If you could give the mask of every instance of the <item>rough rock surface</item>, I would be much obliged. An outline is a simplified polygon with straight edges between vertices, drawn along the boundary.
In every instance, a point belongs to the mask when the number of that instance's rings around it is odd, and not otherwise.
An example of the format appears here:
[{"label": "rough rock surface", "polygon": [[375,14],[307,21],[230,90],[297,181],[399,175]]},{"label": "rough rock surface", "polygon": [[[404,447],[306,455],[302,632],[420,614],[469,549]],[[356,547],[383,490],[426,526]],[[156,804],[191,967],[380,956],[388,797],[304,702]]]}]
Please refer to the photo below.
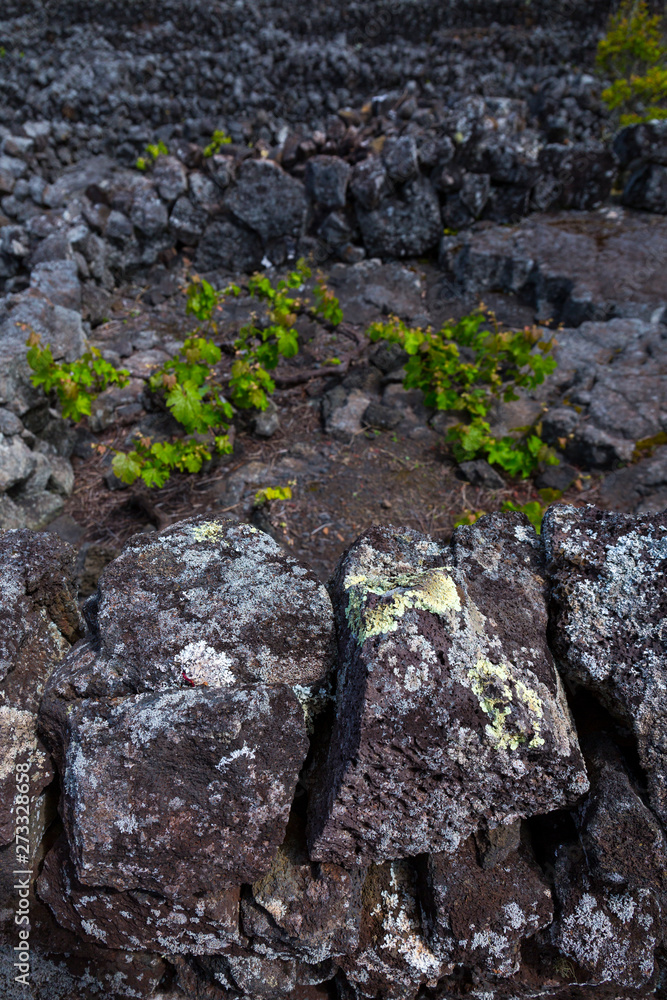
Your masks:
[{"label": "rough rock surface", "polygon": [[470,838],[453,854],[431,854],[424,859],[420,876],[427,937],[435,953],[450,965],[474,966],[499,976],[510,976],[519,970],[520,948],[522,941],[550,924],[553,918],[553,908],[549,886],[527,847],[511,852],[503,862],[485,870],[479,863],[474,838]]},{"label": "rough rock surface", "polygon": [[435,986],[440,977],[453,969],[435,955],[429,946],[422,929],[417,898],[416,873],[410,861],[400,860],[372,866],[363,888],[363,909],[358,950],[340,963],[357,996],[372,998],[379,996],[392,1000],[408,1000],[416,995],[421,985]]},{"label": "rough rock surface", "polygon": [[[78,879],[87,884],[146,889],[176,898],[256,880],[267,871],[284,835],[297,777],[308,750],[306,727],[325,692],[332,651],[332,616],[326,591],[268,537],[250,526],[195,517],[153,538],[134,539],[105,573],[97,595],[85,607],[91,638],[77,647],[53,675],[42,704],[41,724],[60,767],[63,785],[62,815]],[[106,787],[104,798],[95,790]]]},{"label": "rough rock surface", "polygon": [[645,769],[651,805],[663,822],[667,819],[667,712],[665,700],[665,643],[664,626],[667,610],[664,576],[667,565],[667,514],[633,516],[610,513],[591,507],[577,508],[561,505],[550,508],[545,518],[543,529],[551,588],[551,643],[560,667],[569,681],[594,693],[614,716],[624,721],[635,734],[641,766]]},{"label": "rough rock surface", "polygon": [[483,295],[488,289],[517,293],[535,306],[539,315],[575,327],[585,321],[604,320],[618,316],[648,317],[667,303],[664,281],[664,261],[667,254],[667,222],[664,218],[615,208],[592,212],[572,212],[532,217],[509,227],[479,226],[468,233],[443,237],[439,256],[449,281],[465,292]]},{"label": "rough rock surface", "polygon": [[588,786],[564,693],[545,640],[546,616],[545,586],[539,542],[521,515],[513,519],[491,514],[473,527],[457,530],[451,550],[409,530],[372,528],[344,555],[333,580],[340,655],[336,716],[326,760],[310,805],[309,842],[311,857],[349,865],[428,852],[454,851],[479,825],[493,826],[573,802]]},{"label": "rough rock surface", "polygon": [[241,942],[239,931],[239,887],[175,901],[137,890],[118,891],[81,884],[69,856],[66,839],[62,836],[47,856],[37,883],[38,897],[50,906],[60,925],[87,941],[101,944],[106,948],[152,951],[162,953],[210,954],[225,950],[232,944]]},{"label": "rough rock surface", "polygon": [[254,950],[286,959],[296,956],[310,963],[321,963],[334,956],[349,954],[357,947],[361,914],[361,892],[366,869],[354,869],[350,871],[331,863],[314,863],[310,861],[301,837],[291,823],[285,841],[276,855],[268,873],[251,886],[251,898],[245,897],[241,905],[243,931],[254,939]]}]

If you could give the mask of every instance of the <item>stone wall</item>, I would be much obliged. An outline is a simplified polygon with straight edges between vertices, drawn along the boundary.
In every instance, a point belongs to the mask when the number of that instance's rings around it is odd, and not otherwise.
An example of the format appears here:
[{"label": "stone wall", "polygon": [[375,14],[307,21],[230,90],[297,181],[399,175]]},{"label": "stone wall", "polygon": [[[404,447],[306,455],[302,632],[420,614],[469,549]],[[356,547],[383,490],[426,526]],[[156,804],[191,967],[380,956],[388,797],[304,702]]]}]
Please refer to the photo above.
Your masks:
[{"label": "stone wall", "polygon": [[[134,536],[106,571],[80,617],[73,585],[74,551],[55,538],[20,530],[0,533],[0,839],[0,981],[4,998],[251,998],[296,1000],[378,998],[623,998],[664,995],[667,891],[667,710],[665,666],[667,515],[630,516],[557,504],[547,512],[539,538],[521,514],[493,514],[455,532],[450,545],[401,527],[373,527],[345,552],[327,588],[257,528],[231,520],[188,519],[155,535]],[[13,983],[16,764],[29,766],[32,825],[22,867],[30,869],[30,991]]]}]

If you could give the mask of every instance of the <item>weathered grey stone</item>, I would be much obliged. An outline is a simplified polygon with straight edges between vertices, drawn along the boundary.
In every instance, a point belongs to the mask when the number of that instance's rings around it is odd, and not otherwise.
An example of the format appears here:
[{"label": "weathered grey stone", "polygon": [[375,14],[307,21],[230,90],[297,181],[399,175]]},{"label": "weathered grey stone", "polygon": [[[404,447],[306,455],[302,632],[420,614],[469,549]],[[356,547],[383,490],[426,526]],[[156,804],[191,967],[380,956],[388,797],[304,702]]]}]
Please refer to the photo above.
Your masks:
[{"label": "weathered grey stone", "polygon": [[55,305],[61,306],[67,309],[76,311],[81,309],[81,287],[75,262],[70,260],[63,260],[38,264],[31,270],[30,281],[31,286],[43,294],[45,298]]},{"label": "weathered grey stone", "polygon": [[356,212],[366,251],[373,256],[397,258],[422,255],[436,246],[441,235],[442,227],[438,198],[431,184],[426,178],[419,177],[407,182],[400,191],[385,199],[376,208],[368,209],[358,202]]},{"label": "weathered grey stone", "polygon": [[14,437],[7,439],[0,437],[0,492],[5,492],[12,487],[28,479],[36,465],[36,458],[33,453],[19,437]]},{"label": "weathered grey stone", "polygon": [[214,891],[257,879],[267,870],[284,835],[296,780],[308,748],[302,709],[293,692],[285,685],[255,685],[229,689],[214,686],[102,699],[85,697],[74,703],[66,702],[72,670],[82,672],[81,650],[53,674],[42,705],[41,720],[58,763],[64,790],[61,812],[78,878],[87,885],[146,890],[175,898]]},{"label": "weathered grey stone", "polygon": [[346,440],[362,430],[362,419],[371,401],[370,396],[356,388],[348,392],[341,386],[328,393],[323,402],[324,429],[326,433],[335,438]]},{"label": "weathered grey stone", "polygon": [[165,232],[168,222],[168,214],[166,208],[157,193],[152,186],[138,187],[135,191],[130,216],[133,224],[143,236],[150,238],[159,236]]},{"label": "weathered grey stone", "polygon": [[657,448],[653,455],[612,473],[605,478],[600,490],[600,496],[603,506],[607,509],[624,512],[649,513],[659,513],[667,508],[667,445]]},{"label": "weathered grey stone", "polygon": [[520,965],[521,942],[552,922],[553,908],[548,884],[527,848],[523,847],[507,856],[505,862],[485,871],[478,862],[474,838],[470,837],[454,854],[431,854],[422,861],[420,875],[421,892],[426,934],[432,949],[447,964],[471,967],[505,977],[517,972]]},{"label": "weathered grey stone", "polygon": [[523,516],[489,515],[473,526],[456,529],[451,549],[408,529],[374,528],[364,534],[341,560],[333,579],[340,657],[336,715],[327,756],[310,801],[309,844],[312,858],[349,865],[428,852],[454,851],[482,822],[491,826],[554,809],[574,801],[589,787],[563,690],[546,643],[546,609],[542,557],[537,537]]},{"label": "weathered grey stone", "polygon": [[259,234],[264,244],[281,237],[298,238],[304,230],[308,203],[302,183],[286,173],[274,162],[266,160],[249,160],[242,164],[237,182],[225,197],[225,204],[237,219]]},{"label": "weathered grey stone", "polygon": [[[236,683],[315,685],[324,684],[333,661],[333,622],[329,596],[313,574],[284,553],[274,541],[256,529],[227,519],[209,520],[187,519],[155,536],[135,536],[100,579],[96,621],[104,654],[125,665],[122,676],[131,681],[139,668],[143,683],[162,691],[180,685],[183,672],[194,681],[220,687]],[[160,629],[155,628],[155,613],[160,615]]]},{"label": "weathered grey stone", "polygon": [[615,138],[613,147],[622,167],[626,167],[638,160],[647,160],[651,162],[667,165],[667,125],[665,121],[654,120],[636,125],[628,126],[620,131]]},{"label": "weathered grey stone", "polygon": [[28,496],[18,496],[14,502],[19,509],[22,522],[29,528],[36,531],[44,529],[52,520],[61,514],[64,508],[64,501],[62,496],[49,491],[41,491]]},{"label": "weathered grey stone", "polygon": [[573,327],[585,321],[603,320],[621,315],[631,316],[664,305],[666,297],[663,276],[663,263],[667,254],[667,220],[661,217],[628,212],[619,207],[603,212],[556,213],[544,216],[535,215],[513,226],[489,226],[442,239],[439,259],[447,279],[462,291],[478,296],[490,290],[516,293],[537,308],[540,314]]},{"label": "weathered grey stone", "polygon": [[558,504],[548,510],[542,527],[551,584],[551,643],[560,668],[571,683],[582,686],[597,696],[613,715],[623,720],[635,734],[641,766],[645,769],[651,805],[664,822],[667,818],[667,709],[665,701],[665,648],[664,621],[667,616],[667,593],[664,586],[664,574],[667,567],[667,513],[635,516],[611,513],[588,506],[581,509]]},{"label": "weathered grey stone", "polygon": [[478,459],[460,463],[459,468],[469,482],[474,485],[483,486],[488,489],[501,489],[505,487],[505,482],[497,471],[492,468],[486,460],[482,459]]},{"label": "weathered grey stone", "polygon": [[[254,881],[267,872],[284,835],[296,781],[308,749],[306,726],[325,698],[332,659],[333,622],[328,595],[311,573],[284,554],[274,541],[248,525],[195,518],[151,536],[136,536],[101,576],[98,593],[86,609],[91,641],[79,646],[53,675],[42,703],[41,723],[60,770],[64,791],[62,814],[77,878],[86,884],[145,890],[176,898]],[[104,798],[95,790],[104,785]]]},{"label": "weathered grey stone", "polygon": [[390,190],[389,182],[386,170],[380,158],[370,157],[355,165],[350,178],[350,190],[359,207],[366,211],[372,211],[378,207],[382,199]]},{"label": "weathered grey stone", "polygon": [[190,246],[197,244],[205,229],[207,219],[206,212],[200,207],[193,204],[188,197],[183,196],[178,198],[171,211],[169,219],[169,228],[175,239]]},{"label": "weathered grey stone", "polygon": [[171,203],[187,191],[188,183],[187,168],[176,156],[161,155],[157,158],[153,170],[153,180],[161,197],[166,201]]},{"label": "weathered grey stone", "polygon": [[315,156],[308,161],[304,178],[306,189],[310,197],[324,208],[334,209],[346,207],[346,200],[347,186],[350,173],[350,166],[346,161],[338,157],[330,156]]},{"label": "weathered grey stone", "polygon": [[233,222],[224,220],[210,222],[200,239],[194,264],[202,271],[226,270],[252,272],[259,267],[262,257],[262,243],[257,234]]},{"label": "weathered grey stone", "polygon": [[382,148],[382,159],[389,178],[394,182],[403,183],[412,179],[418,175],[419,169],[416,140],[413,136],[404,135],[399,137],[388,137],[385,141]]}]

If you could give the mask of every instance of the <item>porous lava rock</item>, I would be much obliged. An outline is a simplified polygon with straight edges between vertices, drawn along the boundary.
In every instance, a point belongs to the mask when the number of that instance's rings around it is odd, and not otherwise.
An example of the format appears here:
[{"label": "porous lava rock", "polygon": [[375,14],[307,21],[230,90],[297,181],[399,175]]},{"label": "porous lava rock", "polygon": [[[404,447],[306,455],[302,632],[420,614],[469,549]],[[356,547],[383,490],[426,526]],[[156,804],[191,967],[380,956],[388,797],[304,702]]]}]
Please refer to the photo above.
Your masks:
[{"label": "porous lava rock", "polygon": [[492,827],[573,803],[589,786],[569,711],[546,641],[547,614],[541,548],[536,535],[523,516],[489,515],[475,525],[456,530],[451,549],[407,528],[373,528],[363,534],[340,561],[332,585],[339,637],[339,666],[336,713],[327,755],[310,802],[309,844],[311,857],[345,865],[454,850],[480,826]]},{"label": "porous lava rock", "polygon": [[332,612],[326,591],[307,570],[283,553],[272,539],[248,525],[193,517],[151,538],[134,538],[103,574],[97,595],[86,606],[89,635],[54,672],[43,700],[40,725],[59,766],[63,789],[61,811],[76,875],[82,883],[156,892],[173,899],[216,891],[264,876],[284,836],[297,778],[308,749],[306,726],[324,695],[332,657]]},{"label": "porous lava rock", "polygon": [[577,840],[558,846],[554,859],[554,894],[557,905],[557,916],[549,932],[552,941],[565,956],[577,963],[591,983],[612,982],[618,986],[640,990],[654,982],[656,951],[664,936],[665,888],[667,884],[667,858],[665,836],[656,818],[642,800],[618,750],[607,736],[599,733],[585,741],[584,750],[591,781],[591,790],[574,814]]},{"label": "porous lava rock", "polygon": [[48,854],[37,882],[37,891],[41,900],[49,905],[60,925],[83,939],[109,948],[170,953],[208,954],[223,951],[232,944],[241,942],[238,926],[240,886],[176,902],[139,890],[121,891],[81,884],[70,859],[66,838],[62,835]]},{"label": "porous lava rock", "polygon": [[420,884],[426,934],[430,944],[436,954],[449,964],[474,967],[499,976],[510,976],[519,970],[521,942],[549,924],[554,917],[550,889],[528,846],[521,844],[518,850],[511,852],[503,862],[486,869],[479,863],[474,837],[470,837],[454,854],[431,854],[421,859]]},{"label": "porous lava rock", "polygon": [[667,766],[666,641],[667,593],[664,574],[667,568],[667,513],[630,515],[612,513],[589,506],[580,508],[556,504],[546,512],[543,529],[551,588],[551,644],[562,672],[570,682],[591,692],[617,718],[630,727],[636,739],[641,766],[645,769],[651,805],[663,822],[667,821]]}]

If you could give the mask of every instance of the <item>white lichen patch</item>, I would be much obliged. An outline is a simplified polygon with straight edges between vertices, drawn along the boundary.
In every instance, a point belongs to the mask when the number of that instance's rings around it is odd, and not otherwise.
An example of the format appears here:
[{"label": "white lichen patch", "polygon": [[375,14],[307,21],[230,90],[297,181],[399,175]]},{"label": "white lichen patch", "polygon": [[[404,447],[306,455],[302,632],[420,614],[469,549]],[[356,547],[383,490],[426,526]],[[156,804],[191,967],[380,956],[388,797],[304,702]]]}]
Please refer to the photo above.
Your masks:
[{"label": "white lichen patch", "polygon": [[203,640],[188,643],[175,657],[175,662],[181,667],[187,678],[197,684],[205,684],[212,687],[227,687],[235,682],[235,675],[231,668],[233,664],[231,657],[223,651],[218,652]]},{"label": "white lichen patch", "polygon": [[[359,644],[374,636],[387,634],[397,630],[401,619],[411,609],[428,611],[453,622],[454,614],[461,611],[461,603],[456,584],[446,569],[436,568],[421,573],[386,577],[351,574],[345,578],[344,587],[347,595],[346,618]],[[380,596],[383,600],[373,608],[368,607],[368,595]]]},{"label": "white lichen patch", "polygon": [[[487,735],[499,749],[515,750],[524,743],[530,748],[541,747],[545,742],[540,733],[544,713],[542,701],[536,692],[515,676],[511,666],[503,663],[495,664],[480,656],[475,665],[467,673],[471,689],[476,696],[482,709],[492,722],[485,727]],[[517,720],[517,703],[522,704],[530,720],[530,728],[526,731]]]}]

